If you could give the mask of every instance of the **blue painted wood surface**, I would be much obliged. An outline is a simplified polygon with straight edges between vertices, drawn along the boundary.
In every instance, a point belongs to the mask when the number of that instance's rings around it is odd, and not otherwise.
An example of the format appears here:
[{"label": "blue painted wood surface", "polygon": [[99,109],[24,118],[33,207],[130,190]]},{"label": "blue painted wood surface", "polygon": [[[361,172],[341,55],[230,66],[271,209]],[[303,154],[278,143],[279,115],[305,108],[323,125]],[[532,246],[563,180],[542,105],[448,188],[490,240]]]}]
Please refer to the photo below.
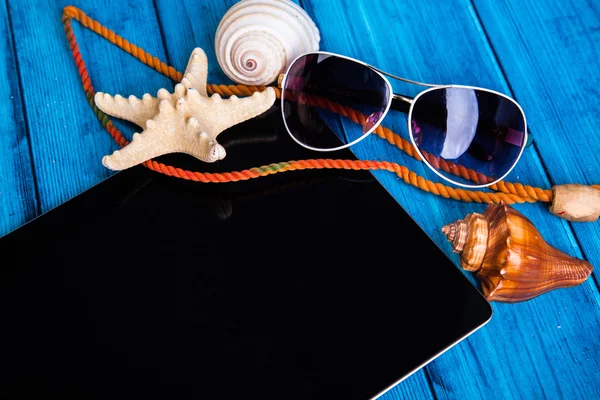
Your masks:
[{"label": "blue painted wood surface", "polygon": [[[354,1],[305,0],[299,1],[322,31],[321,49],[355,57],[411,79],[437,83],[455,83],[486,87],[511,95],[523,105],[535,142],[506,180],[546,188],[563,183],[600,184],[600,95],[600,12],[597,4],[583,0],[523,2],[519,0],[426,2],[404,0]],[[5,38],[0,59],[0,122],[4,128],[0,140],[0,235],[7,233],[40,213],[48,210],[111,175],[100,163],[100,158],[117,147],[89,110],[60,22],[63,7],[72,3],[114,31],[182,71],[193,47],[202,47],[209,57],[209,82],[230,83],[217,65],[213,40],[218,21],[234,1],[219,2],[147,0],[128,3],[112,0],[101,2],[34,0],[25,8],[19,0],[7,0],[0,5],[0,27]],[[513,304],[493,303],[494,315],[490,323],[384,394],[381,399],[457,398],[462,399],[600,398],[600,297],[597,271],[580,286],[552,291],[528,302]],[[79,44],[97,90],[139,95],[172,85],[167,79],[75,23]],[[439,228],[474,211],[482,212],[486,205],[441,198],[407,185],[392,174],[378,171],[375,176],[458,266],[458,260]],[[514,205],[529,218],[552,246],[600,267],[600,223],[570,223],[549,214],[546,203]],[[373,135],[352,149],[360,158],[396,161],[429,179],[439,181],[426,167]],[[383,124],[406,138],[406,116],[389,113]],[[394,90],[414,96],[420,87],[393,82]],[[126,136],[133,132],[131,126],[116,121]],[[471,274],[465,273],[474,284],[479,284]],[[405,251],[413,251],[409,242]]]},{"label": "blue painted wood surface", "polygon": [[6,4],[0,4],[0,32],[5,39],[0,45],[1,52],[4,56],[0,58],[0,98],[5,99],[0,108],[0,123],[2,127],[0,138],[0,234],[14,229],[36,216],[38,212],[36,191],[31,162],[29,140],[25,122],[22,95],[19,85],[18,75],[18,67],[15,60],[14,44],[11,32],[11,25],[7,13]]}]

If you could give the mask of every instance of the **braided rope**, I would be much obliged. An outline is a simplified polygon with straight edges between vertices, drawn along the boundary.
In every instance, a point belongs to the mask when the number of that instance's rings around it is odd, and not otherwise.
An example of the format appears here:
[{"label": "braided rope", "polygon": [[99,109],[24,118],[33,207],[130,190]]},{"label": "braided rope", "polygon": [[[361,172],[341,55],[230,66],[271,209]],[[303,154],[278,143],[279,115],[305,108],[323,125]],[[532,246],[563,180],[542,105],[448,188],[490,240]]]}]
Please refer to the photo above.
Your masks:
[{"label": "braided rope", "polygon": [[[540,201],[549,203],[552,199],[552,191],[520,184],[501,181],[488,187],[498,193],[467,190],[455,188],[427,180],[405,167],[396,163],[383,161],[324,159],[305,160],[280,162],[245,170],[217,173],[207,173],[185,170],[151,160],[144,162],[144,166],[154,171],[170,176],[205,183],[235,182],[287,171],[310,169],[386,170],[394,173],[407,183],[439,196],[467,202],[494,203],[505,202],[509,204]],[[107,115],[96,107],[94,100],[95,93],[85,63],[82,58],[71,23],[74,18],[85,27],[96,33],[162,74],[176,81],[180,81],[183,77],[180,72],[116,34],[88,16],[81,10],[72,6],[66,6],[63,11],[62,19],[67,40],[77,67],[87,99],[95,114],[107,131],[119,146],[124,147],[129,143]],[[454,173],[475,182],[485,181],[486,177],[462,166],[425,154],[426,159],[437,168]],[[391,130],[380,125],[373,132],[417,160],[421,161],[419,154],[411,143]],[[225,85],[207,84],[207,94],[217,93],[226,96],[247,96],[257,91],[264,91],[268,86]],[[365,116],[351,109],[329,102],[325,102],[318,105],[333,111],[358,123],[363,123]],[[281,90],[273,85],[277,97],[281,97]],[[600,184],[591,186],[600,189]]]},{"label": "braided rope", "polygon": [[[434,167],[469,180],[479,184],[491,182],[493,179],[486,176],[473,170],[432,155],[422,150],[423,155]],[[351,108],[318,96],[304,95],[302,101],[311,106],[315,106],[333,112],[349,119],[353,122],[358,124],[364,126],[367,120],[367,116]],[[385,138],[389,134],[383,130],[386,129],[392,134],[401,139],[397,147],[405,151],[419,161],[422,161],[413,145],[404,139],[401,138],[390,130],[380,125],[375,129],[379,129],[378,136]],[[297,98],[293,101],[299,101]]]}]

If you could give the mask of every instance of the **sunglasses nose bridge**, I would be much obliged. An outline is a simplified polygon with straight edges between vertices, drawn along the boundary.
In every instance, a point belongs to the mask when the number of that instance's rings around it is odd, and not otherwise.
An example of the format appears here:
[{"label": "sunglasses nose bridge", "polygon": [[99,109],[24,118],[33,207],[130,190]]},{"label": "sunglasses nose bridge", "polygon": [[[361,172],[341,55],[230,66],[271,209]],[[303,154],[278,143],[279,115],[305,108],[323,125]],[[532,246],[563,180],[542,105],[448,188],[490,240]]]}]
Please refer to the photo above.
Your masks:
[{"label": "sunglasses nose bridge", "polygon": [[397,111],[399,111],[403,113],[408,114],[414,99],[410,97],[404,95],[393,93],[391,97],[391,102],[390,109]]},{"label": "sunglasses nose bridge", "polygon": [[394,100],[400,101],[410,104],[408,105],[412,104],[413,100],[413,98],[404,95],[393,93],[392,98]]}]

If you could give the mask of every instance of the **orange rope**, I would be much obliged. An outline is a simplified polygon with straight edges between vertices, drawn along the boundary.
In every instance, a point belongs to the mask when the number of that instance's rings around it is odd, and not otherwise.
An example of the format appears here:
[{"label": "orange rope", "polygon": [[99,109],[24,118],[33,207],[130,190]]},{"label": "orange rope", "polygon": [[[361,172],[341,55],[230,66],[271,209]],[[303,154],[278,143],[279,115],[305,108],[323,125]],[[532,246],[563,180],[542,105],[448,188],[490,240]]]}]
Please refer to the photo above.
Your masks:
[{"label": "orange rope", "polygon": [[[455,188],[427,180],[406,168],[393,162],[357,160],[314,159],[282,162],[240,171],[213,173],[193,172],[150,160],[143,163],[145,167],[169,176],[200,182],[213,183],[245,180],[280,172],[307,169],[328,169],[385,170],[395,173],[407,183],[426,191],[444,197],[467,202],[498,203],[503,201],[509,204],[540,201],[550,202],[552,198],[552,191],[520,184],[501,181],[488,187],[498,193],[467,190]],[[79,72],[88,101],[105,128],[119,146],[124,147],[129,143],[108,117],[94,103],[94,90],[71,25],[71,20],[75,19],[83,25],[160,73],[176,81],[182,80],[182,73],[141,49],[89,17],[81,10],[73,6],[66,6],[62,18],[67,39]],[[268,86],[225,85],[207,84],[207,94],[217,93],[224,96],[247,96],[257,91],[264,91]],[[410,142],[383,126],[378,126],[374,132],[379,136],[417,160],[422,161],[418,153]],[[437,167],[446,171],[454,171],[464,178],[478,183],[487,178],[462,166],[425,154],[429,161]],[[319,106],[330,109],[358,123],[363,120],[364,116],[347,107],[337,106],[330,102]],[[281,94],[280,88],[273,86],[278,98]],[[592,185],[599,190],[600,185]]]}]

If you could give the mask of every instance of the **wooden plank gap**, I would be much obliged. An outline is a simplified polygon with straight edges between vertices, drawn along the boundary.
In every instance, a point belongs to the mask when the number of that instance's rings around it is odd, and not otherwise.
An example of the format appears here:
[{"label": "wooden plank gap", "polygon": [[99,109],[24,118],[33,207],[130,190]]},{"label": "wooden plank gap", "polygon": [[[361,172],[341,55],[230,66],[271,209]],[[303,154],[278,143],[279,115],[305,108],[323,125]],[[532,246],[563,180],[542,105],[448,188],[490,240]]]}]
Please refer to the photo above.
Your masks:
[{"label": "wooden plank gap", "polygon": [[[469,0],[472,12],[475,18],[475,22],[479,27],[484,36],[486,42],[489,48],[492,53],[495,63],[498,67],[505,83],[507,85],[509,92],[513,98],[518,102],[517,97],[513,88],[507,76],[507,74],[498,56],[497,52],[483,23],[480,15],[476,7],[475,8],[474,0]],[[540,154],[536,145],[535,140],[535,135],[532,134],[530,129],[528,127],[527,132],[534,137],[534,140],[531,147],[535,149],[536,153]],[[543,158],[539,156],[539,160],[543,167],[546,171],[548,170]],[[548,178],[551,184],[554,185],[550,175],[548,173]]]},{"label": "wooden plank gap", "polygon": [[497,52],[492,43],[490,39],[489,35],[475,6],[473,0],[469,0],[470,7],[476,23],[483,34],[488,47],[492,53],[495,63],[498,67],[503,78],[508,88],[511,95],[516,99],[514,90],[509,81],[505,70],[499,59]]},{"label": "wooden plank gap", "polygon": [[[160,17],[160,13],[158,11],[158,6],[156,0],[152,0],[152,4],[154,8],[155,13],[161,39],[161,40],[165,54],[165,61],[168,66],[173,66],[169,54],[167,50],[166,40],[162,21]],[[179,83],[172,79],[171,80],[174,86]],[[183,73],[185,71],[180,71]]]},{"label": "wooden plank gap", "polygon": [[431,392],[432,398],[435,400],[439,399],[438,398],[435,391],[432,378],[429,371],[429,367],[425,366],[423,369],[427,384]]},{"label": "wooden plank gap", "polygon": [[596,286],[596,290],[597,289],[599,293],[600,291],[600,283],[598,281],[597,275],[592,273],[591,277],[594,282]]},{"label": "wooden plank gap", "polygon": [[[472,15],[476,18],[473,19],[483,34],[485,40],[494,58],[494,62],[500,70],[500,73],[513,99],[518,102],[518,100],[514,90],[509,80],[506,72],[495,49],[488,33],[483,23],[480,15],[474,3],[474,0],[469,0],[470,7],[472,11]],[[528,126],[527,131],[528,134],[533,136],[534,140],[529,151],[534,148],[538,155],[541,154],[536,145],[535,138],[530,128]],[[538,157],[541,164],[544,170],[548,171],[547,165],[545,163],[543,157]],[[546,174],[551,185],[555,184],[552,179],[550,174]]]},{"label": "wooden plank gap", "polygon": [[[486,42],[493,55],[495,63],[498,67],[512,97],[518,102],[515,92],[507,76],[507,74],[498,56],[497,52],[483,23],[480,15],[474,3],[474,0],[469,0],[470,5],[476,22],[484,36]],[[577,235],[573,225],[569,222],[569,229],[583,256],[587,259],[587,257],[583,249],[584,248]],[[527,133],[533,136],[534,140],[530,149],[534,149],[538,155],[542,153],[538,148],[535,141],[535,137],[528,126]],[[550,171],[543,157],[539,157],[539,161],[545,171]],[[545,174],[551,186],[556,185],[551,174]],[[596,288],[600,293],[600,286],[595,274],[593,274],[593,280],[596,286]]]},{"label": "wooden plank gap", "polygon": [[25,132],[27,139],[27,143],[31,167],[35,198],[34,204],[36,215],[37,216],[42,214],[39,188],[33,155],[32,142],[28,119],[27,110],[24,99],[23,92],[24,94],[21,71],[17,55],[15,43],[13,39],[14,34],[13,23],[10,8],[5,0],[4,3],[6,10],[10,33],[8,38],[15,64],[19,94],[19,100],[23,115]]},{"label": "wooden plank gap", "polygon": [[[507,78],[507,74],[501,62],[497,52],[492,43],[491,36],[485,28],[483,23],[483,19],[480,13],[477,9],[473,0],[469,0],[472,10],[477,22],[481,29],[487,42],[489,47],[493,53],[496,62],[509,88],[512,95],[516,99],[513,88]],[[548,167],[542,154],[541,150],[535,141],[535,135],[533,135],[534,141],[531,147],[535,149],[539,159],[539,162],[546,172],[546,176],[551,185],[555,185],[556,183],[550,172],[552,169]],[[569,228],[581,252],[585,259],[591,262],[593,261],[593,254],[586,253],[584,249],[586,248],[585,244],[579,238],[577,232],[578,230],[569,222]],[[598,292],[600,292],[600,287],[597,276],[598,272],[594,271],[592,274]]]},{"label": "wooden plank gap", "polygon": [[[591,257],[586,253],[585,248],[581,242],[574,227],[572,222],[569,222],[568,225],[570,231],[573,236],[573,238],[579,249],[582,257],[579,257],[591,263],[593,256]],[[595,284],[595,287],[598,293],[600,293],[600,285],[598,281],[597,274],[594,274],[594,271],[592,271],[591,277]]]}]

